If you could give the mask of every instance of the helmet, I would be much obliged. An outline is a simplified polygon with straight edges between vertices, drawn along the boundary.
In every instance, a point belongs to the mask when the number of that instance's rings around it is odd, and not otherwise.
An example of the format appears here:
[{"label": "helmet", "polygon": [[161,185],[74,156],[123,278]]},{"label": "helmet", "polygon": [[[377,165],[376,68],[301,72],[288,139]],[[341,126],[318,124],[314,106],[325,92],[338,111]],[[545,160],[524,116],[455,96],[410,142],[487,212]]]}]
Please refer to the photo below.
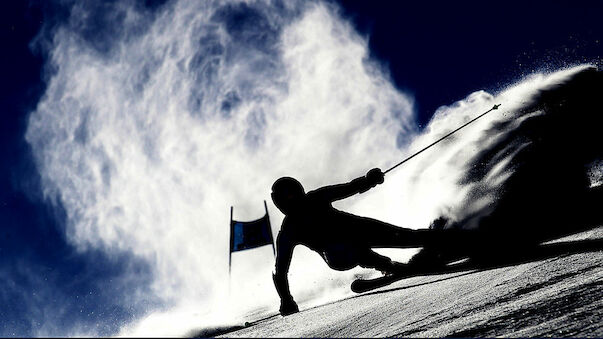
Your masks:
[{"label": "helmet", "polygon": [[282,177],[277,179],[272,186],[272,192],[271,196],[277,208],[287,215],[303,198],[305,194],[304,188],[299,181],[291,177]]}]

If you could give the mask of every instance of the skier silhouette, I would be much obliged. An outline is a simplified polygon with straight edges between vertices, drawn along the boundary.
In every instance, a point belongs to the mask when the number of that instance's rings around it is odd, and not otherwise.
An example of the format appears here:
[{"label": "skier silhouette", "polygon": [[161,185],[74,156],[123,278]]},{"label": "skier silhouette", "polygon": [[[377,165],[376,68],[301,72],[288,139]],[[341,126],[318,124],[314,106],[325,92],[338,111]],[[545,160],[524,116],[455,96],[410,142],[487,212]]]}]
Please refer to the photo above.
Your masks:
[{"label": "skier silhouette", "polygon": [[374,219],[353,215],[333,208],[331,203],[371,189],[384,181],[384,173],[376,167],[363,176],[346,183],[323,187],[306,193],[300,182],[290,177],[283,177],[276,180],[272,187],[272,199],[279,210],[285,215],[277,240],[277,252],[275,272],[273,276],[275,286],[281,300],[280,313],[285,316],[299,311],[290,292],[287,275],[295,246],[301,244],[320,254],[330,268],[341,271],[351,269],[357,266],[376,269],[388,273],[393,273],[402,269],[407,265],[394,262],[389,258],[375,252],[370,248],[404,248],[434,246],[442,243],[445,235],[451,232],[430,230],[415,230],[399,227]]}]

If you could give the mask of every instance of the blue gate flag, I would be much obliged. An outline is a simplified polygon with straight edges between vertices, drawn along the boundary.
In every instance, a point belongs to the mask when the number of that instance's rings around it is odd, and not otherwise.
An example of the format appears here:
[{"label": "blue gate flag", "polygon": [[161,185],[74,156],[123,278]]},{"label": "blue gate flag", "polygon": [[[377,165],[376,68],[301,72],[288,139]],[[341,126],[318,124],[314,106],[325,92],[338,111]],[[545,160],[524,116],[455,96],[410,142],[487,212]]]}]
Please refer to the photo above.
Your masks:
[{"label": "blue gate flag", "polygon": [[256,220],[243,222],[234,220],[233,217],[233,207],[231,207],[230,230],[229,272],[230,272],[231,262],[231,256],[232,252],[240,251],[254,248],[266,245],[272,245],[273,253],[275,255],[275,249],[266,202],[264,200],[264,204],[266,213],[264,217]]},{"label": "blue gate flag", "polygon": [[262,218],[254,221],[245,222],[233,221],[232,230],[231,252],[234,252],[249,249],[265,245],[272,245],[272,236],[269,222],[266,216]]}]

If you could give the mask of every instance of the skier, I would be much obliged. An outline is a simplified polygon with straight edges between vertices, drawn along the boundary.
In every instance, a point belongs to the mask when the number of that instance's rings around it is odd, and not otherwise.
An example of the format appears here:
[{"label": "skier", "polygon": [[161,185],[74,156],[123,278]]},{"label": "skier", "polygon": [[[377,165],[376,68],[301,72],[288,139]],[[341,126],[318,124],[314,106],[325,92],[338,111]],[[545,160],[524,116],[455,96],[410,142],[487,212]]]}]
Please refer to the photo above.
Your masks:
[{"label": "skier", "polygon": [[331,203],[368,190],[384,182],[384,174],[380,169],[374,168],[365,175],[347,183],[323,187],[306,193],[300,182],[290,177],[283,177],[276,180],[272,187],[272,199],[279,210],[285,215],[277,240],[277,253],[275,269],[273,276],[274,283],[281,300],[280,312],[283,316],[298,312],[298,307],[290,293],[287,275],[295,246],[301,244],[320,254],[330,268],[341,271],[351,269],[358,265],[365,268],[373,268],[388,274],[402,270],[407,265],[394,262],[389,258],[375,252],[370,248],[380,248],[395,247],[399,248],[435,246],[443,242],[446,231],[424,230],[415,230],[399,227],[374,219],[353,215],[333,208]]}]

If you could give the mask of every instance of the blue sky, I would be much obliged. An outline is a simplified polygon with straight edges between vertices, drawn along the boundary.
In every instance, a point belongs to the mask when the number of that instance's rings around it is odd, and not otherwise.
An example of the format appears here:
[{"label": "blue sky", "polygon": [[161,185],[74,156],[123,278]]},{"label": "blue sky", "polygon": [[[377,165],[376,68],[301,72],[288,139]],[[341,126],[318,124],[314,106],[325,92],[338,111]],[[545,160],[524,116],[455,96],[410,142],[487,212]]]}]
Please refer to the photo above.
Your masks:
[{"label": "blue sky", "polygon": [[[43,198],[40,177],[33,158],[31,147],[24,138],[30,113],[35,109],[46,87],[50,68],[43,68],[47,56],[40,45],[31,44],[37,36],[44,37],[69,16],[70,2],[19,1],[2,3],[0,35],[3,47],[0,65],[0,102],[2,109],[0,128],[0,303],[0,336],[24,336],[42,333],[77,333],[74,325],[94,328],[96,333],[103,335],[115,334],[122,325],[160,302],[152,299],[132,304],[123,303],[122,295],[148,292],[152,278],[148,264],[125,251],[108,252],[97,250],[78,251],[65,237],[66,214],[60,203],[53,204]],[[425,125],[438,106],[450,104],[479,89],[495,91],[534,71],[550,70],[585,62],[601,64],[603,28],[603,3],[599,1],[571,1],[503,2],[497,5],[480,2],[393,2],[341,1],[341,14],[363,36],[367,37],[371,56],[389,71],[396,87],[413,96],[419,126]],[[95,37],[111,35],[111,15],[98,17],[84,34],[102,45],[103,40]],[[136,4],[150,18],[166,4],[147,0]],[[125,271],[137,273],[132,280],[123,280]],[[51,324],[43,324],[37,319],[47,319]]]}]

